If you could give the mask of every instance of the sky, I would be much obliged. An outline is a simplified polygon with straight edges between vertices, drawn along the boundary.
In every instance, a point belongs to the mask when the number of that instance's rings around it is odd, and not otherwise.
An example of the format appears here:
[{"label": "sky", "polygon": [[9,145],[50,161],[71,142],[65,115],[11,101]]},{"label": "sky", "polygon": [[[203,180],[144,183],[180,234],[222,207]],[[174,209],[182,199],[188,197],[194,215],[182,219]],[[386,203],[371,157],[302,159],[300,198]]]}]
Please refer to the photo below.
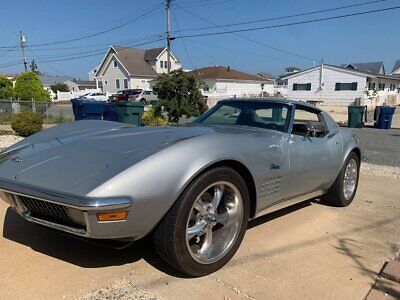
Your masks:
[{"label": "sky", "polygon": [[[29,62],[35,58],[39,71],[53,75],[62,75],[85,79],[89,70],[100,64],[110,45],[121,45],[142,48],[161,47],[165,45],[166,15],[163,0],[71,0],[67,1],[55,0],[21,0],[17,1],[7,1],[0,6],[0,73],[19,73],[23,71],[22,56],[19,46],[19,31],[22,30],[27,40],[26,54]],[[266,29],[239,33],[197,37],[186,37],[172,41],[172,53],[182,61],[184,70],[216,65],[227,66],[248,73],[268,72],[277,75],[284,73],[284,68],[288,66],[297,66],[301,68],[309,68],[322,59],[329,64],[338,64],[356,62],[384,61],[386,68],[386,73],[390,72],[396,59],[400,59],[400,9],[372,14],[292,26]],[[225,28],[219,28],[215,26],[264,19],[268,19],[355,4],[365,3],[373,0],[334,0],[327,1],[299,0],[175,0],[172,5],[171,22],[172,35],[176,37],[204,33],[282,24],[376,9],[388,7],[400,6],[400,0],[387,0],[372,4],[323,13]],[[214,26],[206,30],[187,30]]]}]

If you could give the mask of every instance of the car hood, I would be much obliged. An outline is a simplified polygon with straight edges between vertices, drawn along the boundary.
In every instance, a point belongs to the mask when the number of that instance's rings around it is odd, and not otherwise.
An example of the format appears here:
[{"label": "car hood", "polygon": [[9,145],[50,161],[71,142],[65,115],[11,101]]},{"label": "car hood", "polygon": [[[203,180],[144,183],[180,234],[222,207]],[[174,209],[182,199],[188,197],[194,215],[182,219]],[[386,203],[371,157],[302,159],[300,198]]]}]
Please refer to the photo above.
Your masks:
[{"label": "car hood", "polygon": [[0,177],[29,184],[62,191],[67,189],[79,193],[85,193],[89,191],[87,184],[91,183],[94,187],[139,161],[164,148],[174,143],[201,135],[216,133],[214,129],[203,127],[135,127],[112,123],[115,126],[106,126],[82,128],[82,126],[61,125],[61,128],[55,128],[30,137],[5,150],[0,155]]}]

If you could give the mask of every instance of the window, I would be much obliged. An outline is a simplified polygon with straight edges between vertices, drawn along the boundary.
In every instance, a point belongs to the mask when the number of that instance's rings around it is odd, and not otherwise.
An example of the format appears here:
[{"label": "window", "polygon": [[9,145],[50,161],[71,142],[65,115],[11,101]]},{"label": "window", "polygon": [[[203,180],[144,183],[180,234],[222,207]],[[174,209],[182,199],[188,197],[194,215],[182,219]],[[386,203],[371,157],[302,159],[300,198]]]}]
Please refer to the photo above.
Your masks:
[{"label": "window", "polygon": [[350,83],[336,83],[335,86],[335,91],[357,91],[357,82],[354,82]]},{"label": "window", "polygon": [[116,60],[114,60],[113,63],[113,68],[118,68],[118,64]]},{"label": "window", "polygon": [[105,79],[104,84],[107,85],[108,83],[107,79],[106,81]]},{"label": "window", "polygon": [[385,89],[385,83],[379,83],[378,88],[380,91],[386,90]]},{"label": "window", "polygon": [[118,79],[116,79],[116,89],[120,89],[120,80]]},{"label": "window", "polygon": [[224,105],[223,105],[212,114],[203,121],[202,123],[207,124],[236,124],[236,122],[242,110],[240,108],[232,106]]},{"label": "window", "polygon": [[209,92],[209,86],[208,85],[204,85],[203,88],[204,93],[205,92]]},{"label": "window", "polygon": [[395,84],[390,84],[390,91],[395,91]]},{"label": "window", "polygon": [[298,83],[294,83],[293,86],[293,91],[298,91],[296,90],[303,91],[311,91],[311,83],[300,84]]},{"label": "window", "polygon": [[163,61],[160,61],[160,67],[162,70],[163,66]]},{"label": "window", "polygon": [[[312,122],[320,122],[322,121],[322,117],[320,117],[319,112],[315,112],[310,110],[307,110],[301,107],[296,107],[295,112],[292,131],[292,134],[295,135],[305,136],[307,133],[307,123],[311,121]],[[321,135],[317,137],[321,137],[324,135]]]},{"label": "window", "polygon": [[128,79],[124,79],[124,88],[127,89],[128,89]]},{"label": "window", "polygon": [[370,82],[368,85],[368,89],[370,90],[374,90],[376,86],[376,83],[374,82]]}]

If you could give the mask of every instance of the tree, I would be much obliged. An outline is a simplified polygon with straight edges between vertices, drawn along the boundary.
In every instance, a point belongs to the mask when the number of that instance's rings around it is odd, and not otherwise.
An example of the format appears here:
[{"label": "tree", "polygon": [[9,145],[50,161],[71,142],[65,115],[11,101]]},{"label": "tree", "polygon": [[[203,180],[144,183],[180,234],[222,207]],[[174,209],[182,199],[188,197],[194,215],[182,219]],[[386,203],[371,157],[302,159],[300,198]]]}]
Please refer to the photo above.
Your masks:
[{"label": "tree", "polygon": [[31,72],[35,73],[39,75],[41,75],[41,73],[42,72],[38,71],[38,69],[37,65],[34,59],[31,62],[30,66]]},{"label": "tree", "polygon": [[50,87],[52,91],[53,91],[56,95],[57,91],[62,92],[69,92],[69,89],[67,85],[63,83],[58,83],[56,84],[50,86],[52,87]]},{"label": "tree", "polygon": [[203,100],[203,97],[199,89],[199,83],[195,77],[192,74],[186,73],[181,70],[177,70],[169,74],[163,74],[158,77],[156,88],[158,92],[158,97],[160,101],[159,106],[163,106],[168,115],[169,120],[178,123],[181,116],[185,115],[188,117],[197,116],[203,113],[207,108]]},{"label": "tree", "polygon": [[0,99],[9,99],[13,98],[14,95],[13,86],[12,82],[7,78],[2,76],[0,76]]},{"label": "tree", "polygon": [[16,99],[17,98],[20,100],[25,100],[46,101],[50,101],[50,95],[44,88],[37,74],[30,72],[25,72],[18,76],[16,81],[14,90]]}]

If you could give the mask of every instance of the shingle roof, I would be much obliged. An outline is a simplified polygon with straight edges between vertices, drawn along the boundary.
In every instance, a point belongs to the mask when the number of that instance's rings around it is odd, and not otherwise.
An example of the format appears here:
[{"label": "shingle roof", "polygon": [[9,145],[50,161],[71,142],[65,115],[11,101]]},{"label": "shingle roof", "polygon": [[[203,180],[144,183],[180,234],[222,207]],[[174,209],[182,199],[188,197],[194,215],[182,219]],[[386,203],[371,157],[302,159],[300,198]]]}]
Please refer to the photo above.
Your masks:
[{"label": "shingle roof", "polygon": [[273,75],[267,72],[259,72],[258,74],[257,72],[257,76],[259,76],[263,78],[264,79],[268,79],[272,80],[277,78]]},{"label": "shingle roof", "polygon": [[63,83],[68,80],[73,80],[73,78],[72,77],[64,76],[43,75],[39,75],[39,78],[44,87],[48,87],[55,84]]},{"label": "shingle roof", "polygon": [[391,72],[393,73],[394,72],[399,69],[400,69],[400,60],[396,60],[396,61]]},{"label": "shingle roof", "polygon": [[139,75],[152,76],[156,77],[157,75],[156,71],[152,68],[150,64],[146,62],[145,58],[145,54],[146,50],[124,47],[116,46],[112,46],[116,53],[115,54],[118,59],[123,65],[126,69],[131,75]]},{"label": "shingle roof", "polygon": [[96,86],[96,85],[95,81],[82,80],[78,79],[71,79],[73,80],[69,80],[81,86]]},{"label": "shingle roof", "polygon": [[195,70],[191,72],[192,74],[203,79],[229,79],[244,80],[263,81],[263,79],[257,76],[241,72],[233,69],[229,67],[220,66],[217,66],[213,67],[206,67],[198,69]]},{"label": "shingle roof", "polygon": [[353,69],[376,75],[385,75],[384,73],[382,74],[380,72],[383,66],[383,71],[384,69],[384,63],[382,62],[368,62],[366,63],[357,63],[341,64],[340,66],[344,68],[350,68],[351,70],[351,66],[355,68]]},{"label": "shingle roof", "polygon": [[166,49],[164,48],[155,48],[151,49],[147,49],[145,50],[145,54],[144,59],[146,60],[150,60],[155,59]]}]

